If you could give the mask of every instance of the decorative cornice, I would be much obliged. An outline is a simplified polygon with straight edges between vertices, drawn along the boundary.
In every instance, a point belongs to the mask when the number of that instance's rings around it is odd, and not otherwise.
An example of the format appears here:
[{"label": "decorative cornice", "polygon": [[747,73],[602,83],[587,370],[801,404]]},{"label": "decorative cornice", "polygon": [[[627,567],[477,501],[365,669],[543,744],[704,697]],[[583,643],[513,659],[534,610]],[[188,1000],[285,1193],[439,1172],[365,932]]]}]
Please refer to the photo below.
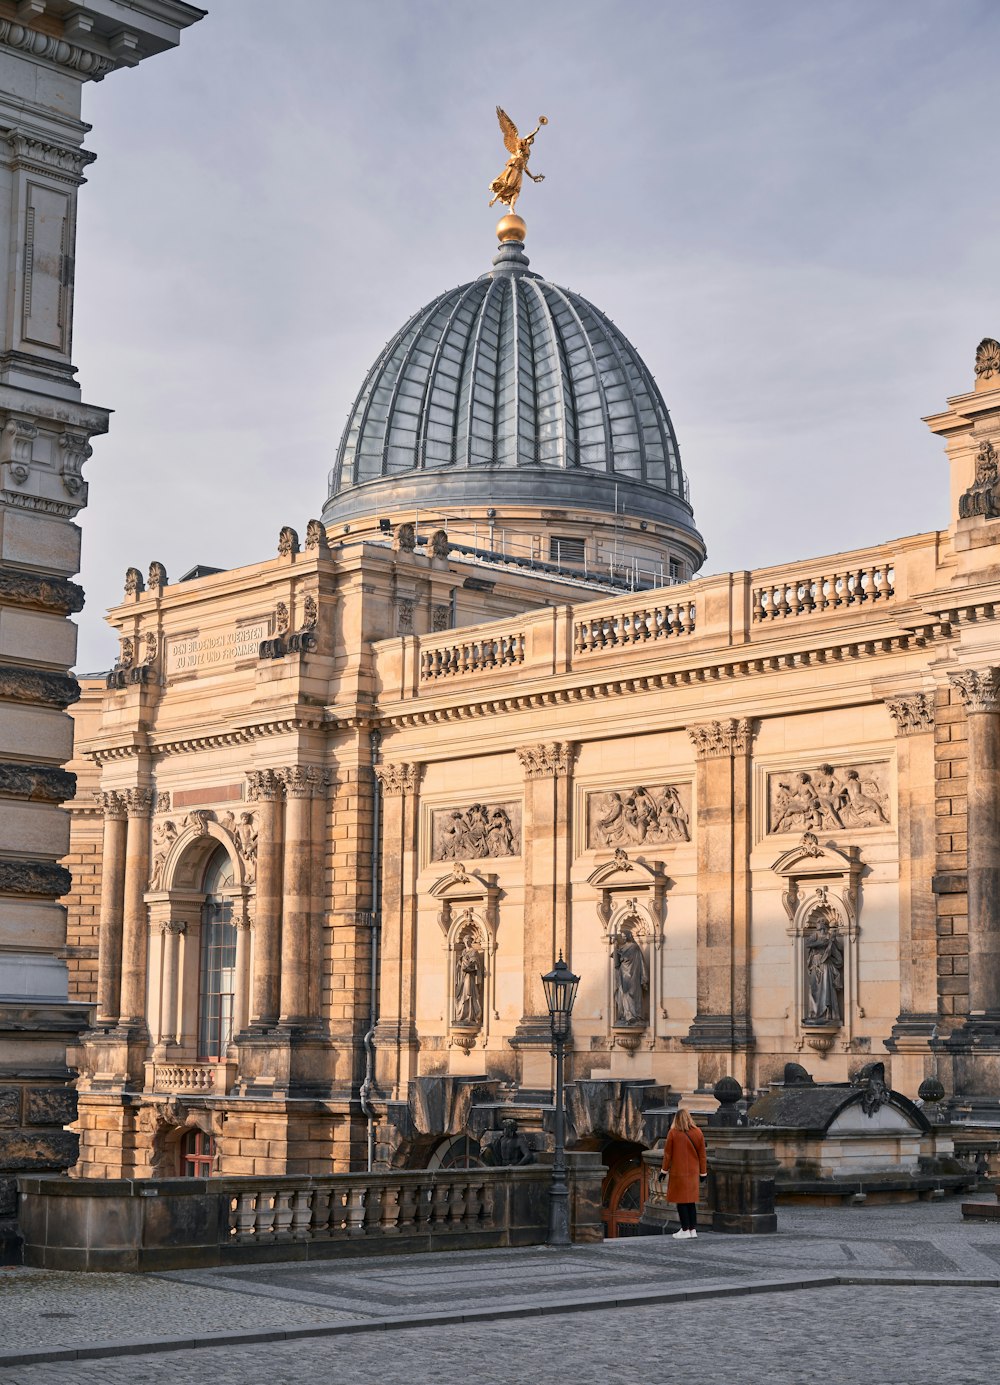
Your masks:
[{"label": "decorative cornice", "polygon": [[526,779],[567,776],[571,773],[577,748],[573,742],[549,742],[535,744],[516,748],[516,753],[521,763]]},{"label": "decorative cornice", "polygon": [[0,699],[51,706],[63,709],[76,702],[80,696],[80,686],[76,679],[69,675],[18,666],[0,665]]},{"label": "decorative cornice", "polygon": [[14,166],[27,166],[75,185],[84,183],[83,170],[96,159],[96,154],[76,146],[69,146],[45,140],[18,129],[12,129],[5,135],[12,152]]},{"label": "decorative cornice", "polygon": [[122,791],[126,804],[128,816],[132,818],[147,818],[151,816],[154,804],[154,793],[150,788],[143,786],[135,786]]},{"label": "decorative cornice", "polygon": [[896,736],[907,736],[932,731],[934,727],[934,701],[923,692],[911,695],[885,699],[885,704],[896,724]]},{"label": "decorative cornice", "polygon": [[1000,668],[990,667],[980,670],[965,670],[955,673],[948,673],[949,680],[959,693],[967,714],[993,712],[1000,711]]},{"label": "decorative cornice", "polygon": [[74,503],[57,501],[46,498],[18,492],[6,488],[0,490],[0,502],[9,507],[70,518],[76,515],[85,504],[83,500]]},{"label": "decorative cornice", "polygon": [[107,791],[99,790],[94,792],[94,798],[98,806],[103,812],[106,819],[117,820],[124,820],[127,815],[126,801],[119,791]]},{"label": "decorative cornice", "polygon": [[58,803],[65,802],[73,797],[76,787],[76,775],[60,768],[44,765],[0,761],[0,796]]},{"label": "decorative cornice", "polygon": [[116,59],[100,54],[59,37],[47,35],[14,20],[2,19],[0,23],[0,44],[24,53],[35,59],[41,59],[71,70],[86,78],[99,80],[116,67]]},{"label": "decorative cornice", "polygon": [[29,607],[63,615],[78,613],[84,607],[84,594],[82,586],[62,578],[51,576],[40,576],[0,565],[0,604]]},{"label": "decorative cornice", "polygon": [[384,763],[374,766],[374,773],[384,796],[396,796],[415,793],[418,787],[420,776],[423,766],[419,763],[400,762],[402,763]]},{"label": "decorative cornice", "polygon": [[258,801],[281,801],[285,795],[285,785],[281,776],[281,771],[268,768],[267,769],[248,771],[246,776],[248,783],[247,799],[251,802]]},{"label": "decorative cornice", "polygon": [[700,759],[712,758],[749,753],[753,738],[753,725],[751,720],[730,718],[696,725],[688,726],[687,730],[695,749],[696,757]]}]

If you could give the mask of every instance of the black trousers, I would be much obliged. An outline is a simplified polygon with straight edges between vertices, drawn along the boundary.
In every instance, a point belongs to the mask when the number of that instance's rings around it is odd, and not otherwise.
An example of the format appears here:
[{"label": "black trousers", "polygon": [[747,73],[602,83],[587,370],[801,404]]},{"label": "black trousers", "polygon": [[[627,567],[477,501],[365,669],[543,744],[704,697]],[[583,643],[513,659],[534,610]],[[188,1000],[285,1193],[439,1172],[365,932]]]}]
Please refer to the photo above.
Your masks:
[{"label": "black trousers", "polygon": [[691,1230],[696,1229],[697,1223],[697,1204],[693,1202],[691,1203],[680,1203],[676,1204],[681,1227],[682,1230]]}]

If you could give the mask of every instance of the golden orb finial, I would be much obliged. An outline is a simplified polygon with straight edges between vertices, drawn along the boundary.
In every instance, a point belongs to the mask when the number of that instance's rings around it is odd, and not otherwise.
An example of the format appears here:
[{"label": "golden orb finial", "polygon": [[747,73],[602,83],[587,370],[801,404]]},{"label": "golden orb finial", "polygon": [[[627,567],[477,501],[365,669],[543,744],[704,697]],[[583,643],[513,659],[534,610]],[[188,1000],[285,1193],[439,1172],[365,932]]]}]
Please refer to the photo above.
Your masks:
[{"label": "golden orb finial", "polygon": [[496,231],[499,243],[514,242],[523,242],[526,234],[526,224],[522,217],[514,213],[507,213],[497,224]]}]

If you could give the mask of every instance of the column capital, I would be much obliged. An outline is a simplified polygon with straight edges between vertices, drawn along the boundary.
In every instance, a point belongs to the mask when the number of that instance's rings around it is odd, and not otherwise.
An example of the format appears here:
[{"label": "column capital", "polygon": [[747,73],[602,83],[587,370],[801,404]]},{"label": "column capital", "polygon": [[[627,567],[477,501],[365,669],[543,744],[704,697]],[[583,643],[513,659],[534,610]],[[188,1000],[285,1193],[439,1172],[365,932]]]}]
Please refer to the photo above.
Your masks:
[{"label": "column capital", "polygon": [[112,820],[124,820],[127,815],[126,801],[118,791],[107,791],[102,790],[94,792],[94,799],[103,812],[105,818]]},{"label": "column capital", "polygon": [[160,932],[165,935],[180,935],[186,933],[188,925],[186,921],[178,919],[165,919],[160,922],[159,927]]},{"label": "column capital", "polygon": [[384,796],[395,796],[416,793],[423,767],[419,762],[401,762],[399,763],[381,763],[374,766],[374,773]]},{"label": "column capital", "polygon": [[278,770],[269,768],[267,769],[247,771],[246,776],[248,783],[248,801],[279,801],[285,797],[285,786]]},{"label": "column capital", "polygon": [[151,816],[154,804],[154,793],[149,787],[137,786],[124,790],[123,794],[127,807],[127,813],[130,818],[147,818]]},{"label": "column capital", "polygon": [[884,699],[885,705],[896,725],[896,735],[900,737],[929,732],[934,730],[934,705],[932,697],[924,693],[916,693],[909,695]]},{"label": "column capital", "polygon": [[745,718],[731,718],[688,726],[687,730],[695,749],[697,759],[715,758],[746,753],[751,749],[754,733],[752,720]]},{"label": "column capital", "polygon": [[949,681],[959,693],[967,714],[993,712],[1000,712],[1000,668],[988,667],[980,670],[970,669],[948,674]]},{"label": "column capital", "polygon": [[572,742],[549,742],[535,744],[516,748],[516,752],[523,768],[526,779],[551,778],[568,776],[572,769],[576,752],[576,745]]},{"label": "column capital", "polygon": [[296,765],[279,768],[274,771],[283,784],[287,798],[308,798],[314,796],[325,796],[326,791],[332,781],[332,772],[322,766],[310,765]]}]

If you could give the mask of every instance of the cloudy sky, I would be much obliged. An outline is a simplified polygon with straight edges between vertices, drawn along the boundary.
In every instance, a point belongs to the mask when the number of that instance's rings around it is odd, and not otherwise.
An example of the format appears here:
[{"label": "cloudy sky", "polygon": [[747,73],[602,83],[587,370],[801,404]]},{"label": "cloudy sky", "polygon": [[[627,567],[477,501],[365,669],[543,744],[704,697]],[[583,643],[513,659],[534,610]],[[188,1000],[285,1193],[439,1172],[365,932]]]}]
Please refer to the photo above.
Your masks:
[{"label": "cloudy sky", "polygon": [[712,572],[846,550],[948,523],[945,457],[919,418],[971,386],[974,348],[983,335],[1000,335],[1000,180],[996,175],[996,75],[1000,6],[987,0],[538,0],[524,7],[451,0],[210,0],[210,12],[172,52],[85,90],[95,163],[81,195],[75,352],[85,400],[117,411],[88,466],[91,503],[82,516],[87,607],[81,618],[80,669],[107,668],[114,654],[101,617],[120,596],[125,567],[163,560],[172,579],[197,562],[228,568],[273,555],[279,526],[319,514],[345,415],[372,359],[405,318],[436,294],[487,270],[495,244],[486,188],[505,158],[492,109],[500,102],[523,127],[549,116],[532,158],[545,180],[521,200],[533,268],[593,300],[627,332],[655,374],[674,419]]}]

